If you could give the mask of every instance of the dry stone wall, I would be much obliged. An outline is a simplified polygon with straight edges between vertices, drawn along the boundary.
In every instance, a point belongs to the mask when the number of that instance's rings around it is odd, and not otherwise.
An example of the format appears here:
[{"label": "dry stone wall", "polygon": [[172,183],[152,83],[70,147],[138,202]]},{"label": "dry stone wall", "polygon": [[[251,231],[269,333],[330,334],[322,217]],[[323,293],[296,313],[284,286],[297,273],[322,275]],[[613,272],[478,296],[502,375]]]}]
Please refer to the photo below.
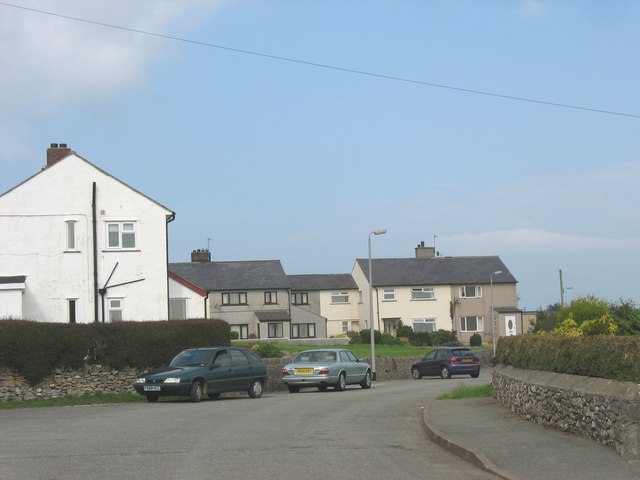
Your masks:
[{"label": "dry stone wall", "polygon": [[517,369],[510,366],[499,365],[494,368],[492,380],[494,397],[515,413],[525,419],[539,424],[586,437],[613,448],[626,459],[640,460],[640,385],[630,382],[619,382],[611,380],[538,371]]}]

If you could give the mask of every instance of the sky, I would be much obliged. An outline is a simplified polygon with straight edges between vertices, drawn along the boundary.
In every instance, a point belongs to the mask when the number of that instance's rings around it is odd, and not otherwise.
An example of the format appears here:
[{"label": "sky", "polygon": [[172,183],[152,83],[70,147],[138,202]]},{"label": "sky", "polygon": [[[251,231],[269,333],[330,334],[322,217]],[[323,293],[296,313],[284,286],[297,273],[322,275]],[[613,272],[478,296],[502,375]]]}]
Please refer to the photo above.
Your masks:
[{"label": "sky", "polygon": [[444,256],[498,255],[518,281],[519,308],[532,310],[559,302],[561,270],[566,302],[587,295],[640,302],[636,280],[640,259],[640,2],[633,0],[593,1],[477,0],[349,1],[327,0],[17,0],[0,3],[0,194],[41,170],[49,143],[65,143],[82,157],[177,213],[169,228],[169,261],[188,262],[193,249],[210,248],[214,261],[280,259],[287,274],[350,273],[356,258],[367,258],[369,233],[383,227],[388,233],[372,237],[372,257],[409,258],[422,240]]}]

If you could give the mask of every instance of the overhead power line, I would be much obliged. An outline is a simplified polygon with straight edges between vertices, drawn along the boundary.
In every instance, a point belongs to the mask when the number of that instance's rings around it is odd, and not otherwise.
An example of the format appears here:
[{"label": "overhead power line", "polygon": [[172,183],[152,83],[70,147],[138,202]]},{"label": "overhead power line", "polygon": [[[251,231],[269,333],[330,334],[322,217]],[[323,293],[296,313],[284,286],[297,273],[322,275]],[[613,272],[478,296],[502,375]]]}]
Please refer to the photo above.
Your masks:
[{"label": "overhead power line", "polygon": [[293,63],[348,73],[431,87],[445,89],[478,95],[488,96],[510,100],[585,111],[604,114],[621,116],[640,119],[640,114],[635,114],[594,108],[557,102],[547,101],[537,99],[466,88],[443,84],[366,71],[350,68],[274,55],[189,39],[106,23],[27,7],[8,3],[0,2],[0,5],[36,13],[99,26],[114,29],[195,45],[280,61]]}]

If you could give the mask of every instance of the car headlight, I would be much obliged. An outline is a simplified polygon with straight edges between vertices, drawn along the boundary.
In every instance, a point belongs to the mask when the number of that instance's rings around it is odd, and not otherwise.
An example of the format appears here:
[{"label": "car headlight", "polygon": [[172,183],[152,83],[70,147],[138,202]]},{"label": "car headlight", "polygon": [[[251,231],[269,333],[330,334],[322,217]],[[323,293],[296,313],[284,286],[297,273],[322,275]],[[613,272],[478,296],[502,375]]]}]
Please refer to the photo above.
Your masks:
[{"label": "car headlight", "polygon": [[146,379],[143,377],[138,377],[137,379],[136,377],[135,383],[139,384],[143,384],[146,383]]},{"label": "car headlight", "polygon": [[178,377],[169,377],[165,379],[163,383],[180,383],[180,378]]}]

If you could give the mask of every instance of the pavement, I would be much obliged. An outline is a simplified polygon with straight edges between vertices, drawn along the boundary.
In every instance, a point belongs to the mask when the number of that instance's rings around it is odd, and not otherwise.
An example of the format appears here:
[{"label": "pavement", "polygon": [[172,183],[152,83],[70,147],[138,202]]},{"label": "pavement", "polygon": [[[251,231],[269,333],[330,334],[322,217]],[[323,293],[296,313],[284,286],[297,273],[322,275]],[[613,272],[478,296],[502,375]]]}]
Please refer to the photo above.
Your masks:
[{"label": "pavement", "polygon": [[421,409],[420,417],[429,438],[448,450],[481,468],[507,480],[600,479],[615,480],[640,479],[640,461],[627,461],[613,449],[586,438],[555,430],[524,420],[494,399],[485,397],[453,400],[432,400]]}]

